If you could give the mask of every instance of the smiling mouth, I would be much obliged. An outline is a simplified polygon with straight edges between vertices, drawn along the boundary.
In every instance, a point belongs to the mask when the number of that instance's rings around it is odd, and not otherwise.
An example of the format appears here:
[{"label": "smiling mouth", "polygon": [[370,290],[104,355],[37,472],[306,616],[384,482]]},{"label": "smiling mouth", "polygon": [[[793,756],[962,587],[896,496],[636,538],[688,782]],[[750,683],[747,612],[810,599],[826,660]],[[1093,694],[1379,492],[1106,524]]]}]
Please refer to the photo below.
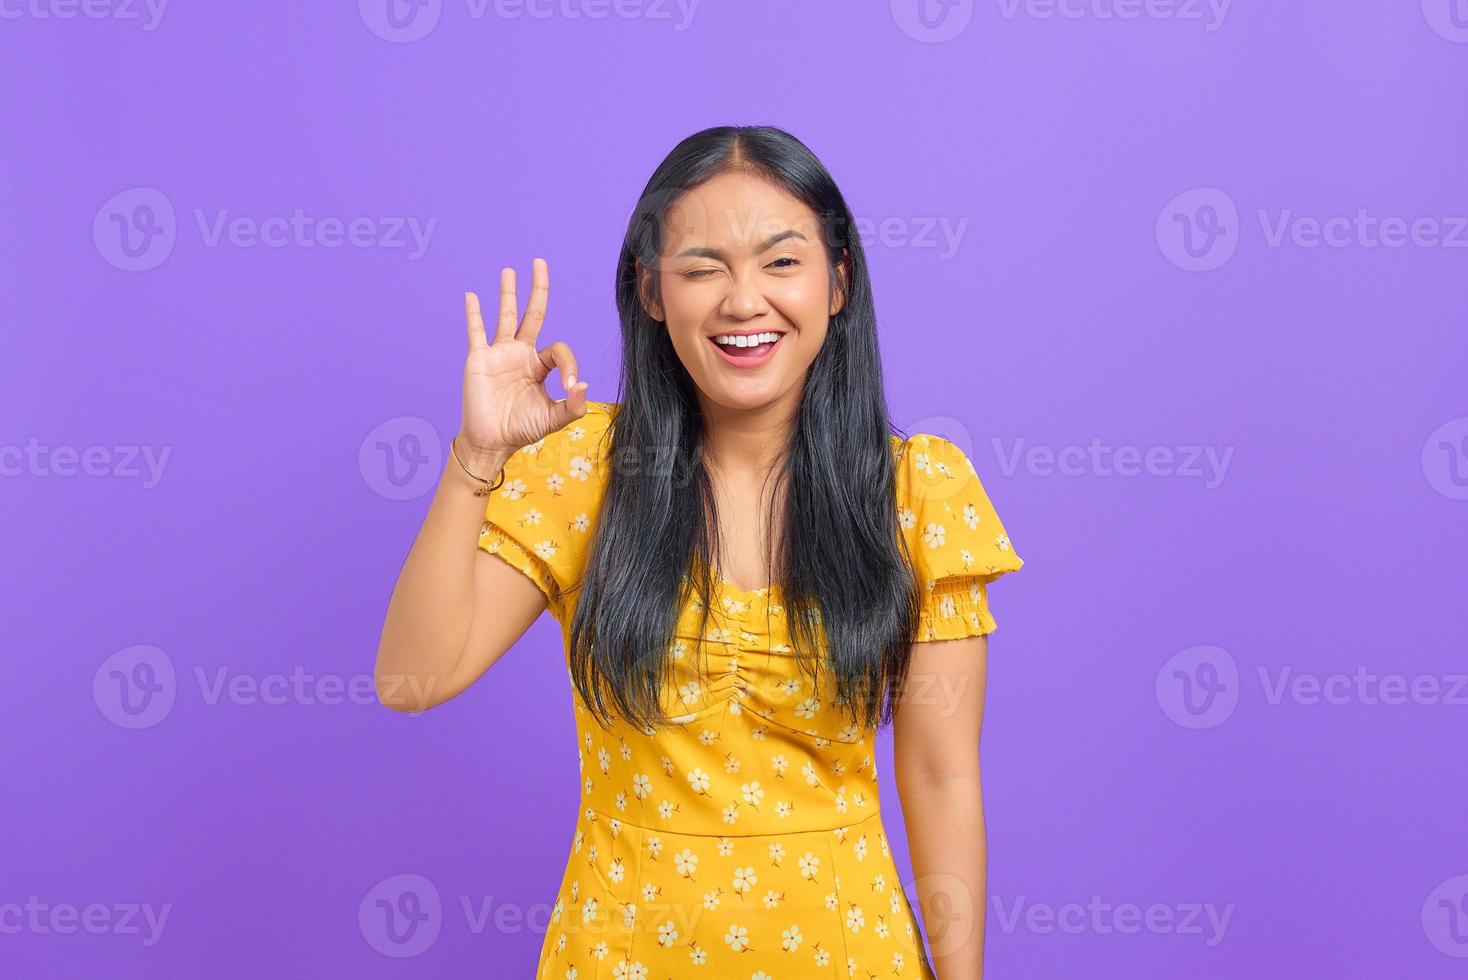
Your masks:
[{"label": "smiling mouth", "polygon": [[774,350],[785,334],[781,331],[765,331],[748,334],[722,334],[709,337],[710,342],[723,354],[730,359],[743,360],[759,360]]}]

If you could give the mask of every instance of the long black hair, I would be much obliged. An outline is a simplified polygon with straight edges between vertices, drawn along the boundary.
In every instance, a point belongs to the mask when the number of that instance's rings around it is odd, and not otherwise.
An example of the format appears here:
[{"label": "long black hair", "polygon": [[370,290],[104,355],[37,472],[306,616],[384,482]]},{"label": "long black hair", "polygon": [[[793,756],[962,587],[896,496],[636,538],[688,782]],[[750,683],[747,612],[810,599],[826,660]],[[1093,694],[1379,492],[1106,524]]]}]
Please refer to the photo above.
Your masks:
[{"label": "long black hair", "polygon": [[892,436],[882,379],[873,299],[863,249],[850,211],[828,171],[802,142],[779,128],[720,126],[699,131],[680,142],[653,172],[629,221],[616,272],[616,298],[623,340],[623,361],[608,453],[611,472],[572,620],[568,658],[573,682],[587,706],[603,724],[611,723],[608,700],[626,720],[647,731],[667,720],[660,694],[672,671],[668,651],[690,589],[704,601],[700,636],[708,622],[717,555],[716,507],[702,452],[703,418],[692,381],[661,322],[652,318],[642,300],[660,294],[659,269],[668,209],[685,192],[726,171],[741,171],[771,182],[805,203],[820,220],[833,290],[843,289],[843,302],[806,377],[799,410],[774,478],[785,488],[782,520],[765,523],[783,531],[770,556],[787,615],[793,653],[813,677],[826,668],[834,673],[837,701],[863,730],[889,722],[905,681],[918,617],[918,592],[897,520]]}]

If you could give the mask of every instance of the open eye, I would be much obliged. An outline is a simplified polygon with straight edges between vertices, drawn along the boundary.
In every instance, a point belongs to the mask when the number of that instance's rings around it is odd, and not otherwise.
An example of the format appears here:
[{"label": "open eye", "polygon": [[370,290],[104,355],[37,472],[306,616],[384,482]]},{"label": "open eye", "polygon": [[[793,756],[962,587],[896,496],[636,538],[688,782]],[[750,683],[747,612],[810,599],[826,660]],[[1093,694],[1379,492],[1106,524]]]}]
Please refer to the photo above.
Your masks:
[{"label": "open eye", "polygon": [[[771,266],[787,269],[796,267],[801,264],[798,259],[791,257],[783,257],[771,263]],[[788,265],[781,265],[781,263],[788,263]]]}]

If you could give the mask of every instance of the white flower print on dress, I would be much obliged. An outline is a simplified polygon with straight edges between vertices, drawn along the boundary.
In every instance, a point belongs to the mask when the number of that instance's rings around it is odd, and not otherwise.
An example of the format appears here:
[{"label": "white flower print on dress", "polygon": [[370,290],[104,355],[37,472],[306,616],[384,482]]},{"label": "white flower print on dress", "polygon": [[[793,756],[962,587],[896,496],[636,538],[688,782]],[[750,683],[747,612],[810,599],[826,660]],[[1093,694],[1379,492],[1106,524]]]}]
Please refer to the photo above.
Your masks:
[{"label": "white flower print on dress", "polygon": [[757,809],[759,803],[764,799],[764,791],[760,786],[758,780],[740,785],[744,802]]},{"label": "white flower print on dress", "polygon": [[931,550],[942,547],[946,540],[946,528],[942,524],[934,522],[927,525],[923,532],[923,540]]},{"label": "white flower print on dress", "polygon": [[737,924],[730,926],[725,936],[725,940],[736,953],[749,949],[749,934],[747,928]]},{"label": "white flower print on dress", "polygon": [[695,792],[701,795],[708,795],[707,792],[710,782],[708,775],[701,768],[695,768],[687,774],[687,779],[690,785]]},{"label": "white flower print on dress", "polygon": [[733,890],[741,894],[749,891],[758,880],[753,867],[735,868],[733,879]]}]

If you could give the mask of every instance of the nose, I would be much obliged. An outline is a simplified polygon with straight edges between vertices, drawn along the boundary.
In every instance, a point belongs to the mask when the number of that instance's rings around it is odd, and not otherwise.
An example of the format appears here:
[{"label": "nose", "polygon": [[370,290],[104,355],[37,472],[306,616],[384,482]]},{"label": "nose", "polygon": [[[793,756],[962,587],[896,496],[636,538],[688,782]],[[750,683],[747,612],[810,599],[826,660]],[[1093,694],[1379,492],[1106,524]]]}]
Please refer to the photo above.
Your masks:
[{"label": "nose", "polygon": [[757,276],[742,272],[730,275],[727,280],[729,285],[721,306],[721,313],[733,319],[746,320],[768,313],[770,307],[761,289]]}]

